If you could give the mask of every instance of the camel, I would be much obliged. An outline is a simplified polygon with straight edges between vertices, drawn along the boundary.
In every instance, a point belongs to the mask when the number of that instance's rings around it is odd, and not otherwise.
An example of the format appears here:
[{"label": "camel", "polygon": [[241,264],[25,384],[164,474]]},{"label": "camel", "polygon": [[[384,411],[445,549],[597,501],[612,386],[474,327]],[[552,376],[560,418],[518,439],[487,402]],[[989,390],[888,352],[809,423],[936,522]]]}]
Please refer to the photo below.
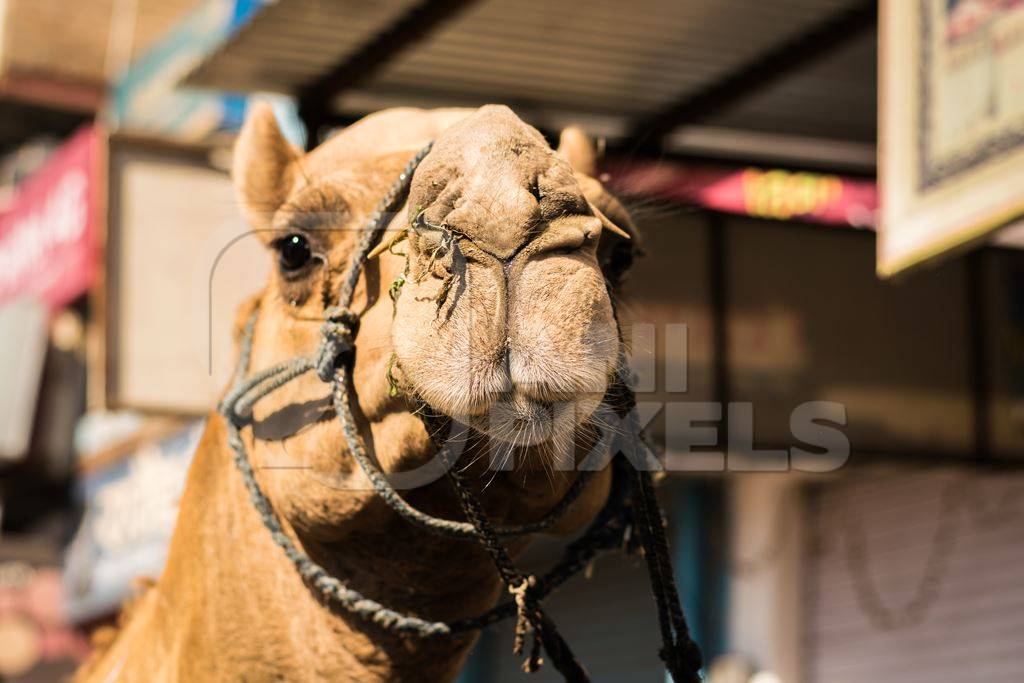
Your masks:
[{"label": "camel", "polygon": [[[250,367],[255,371],[316,349],[325,312],[366,219],[415,152],[435,140],[413,177],[406,206],[395,214],[379,254],[365,265],[350,308],[360,316],[351,376],[358,429],[385,473],[413,472],[438,451],[405,395],[413,391],[435,410],[459,420],[472,430],[457,464],[494,524],[524,524],[540,518],[560,500],[579,475],[571,466],[581,455],[591,417],[615,374],[621,342],[606,281],[618,279],[634,232],[625,209],[594,179],[594,149],[578,128],[564,131],[557,151],[506,107],[490,105],[476,110],[387,110],[362,119],[305,155],[285,141],[269,108],[255,108],[236,141],[233,175],[242,212],[277,264],[264,290],[241,308],[235,328],[253,319]],[[222,414],[211,414],[190,469],[163,575],[126,608],[116,631],[107,632],[75,680],[84,681],[447,681],[455,679],[475,640],[472,633],[428,640],[399,637],[317,600],[263,525],[232,461]],[[469,541],[428,536],[396,515],[368,486],[330,409],[328,386],[308,374],[257,401],[243,440],[258,481],[292,542],[337,578],[391,608],[435,620],[454,620],[483,612],[501,599],[502,585],[484,549]],[[595,474],[548,533],[570,535],[591,521],[609,495],[610,475],[608,467]],[[405,501],[432,515],[459,520],[461,509],[444,479],[401,490]],[[530,543],[527,537],[505,543],[514,556]],[[441,244],[445,235],[456,235],[458,250]],[[555,406],[571,406],[555,419]]]}]

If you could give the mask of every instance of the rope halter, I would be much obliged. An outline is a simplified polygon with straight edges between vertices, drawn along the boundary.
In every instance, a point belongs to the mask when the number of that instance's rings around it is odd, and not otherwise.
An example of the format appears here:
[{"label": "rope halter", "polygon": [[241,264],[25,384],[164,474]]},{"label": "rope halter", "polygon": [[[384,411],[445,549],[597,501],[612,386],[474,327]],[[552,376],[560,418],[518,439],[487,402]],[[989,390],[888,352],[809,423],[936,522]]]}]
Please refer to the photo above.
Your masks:
[{"label": "rope halter", "polygon": [[[635,529],[641,538],[662,625],[662,658],[677,683],[700,682],[701,655],[689,635],[674,583],[663,518],[655,500],[649,472],[631,468],[624,457],[612,458],[612,486],[605,504],[580,538],[567,545],[561,560],[540,577],[520,573],[500,539],[525,536],[543,531],[562,518],[593,476],[594,471],[581,471],[562,499],[538,521],[511,527],[494,527],[460,472],[448,442],[437,440],[451,422],[415,396],[407,397],[427,428],[467,521],[436,518],[408,504],[398,493],[368,451],[353,416],[350,383],[360,316],[348,308],[368,254],[381,239],[390,216],[404,204],[415,169],[432,148],[430,144],[415,154],[371,216],[356,245],[347,270],[339,286],[337,303],[326,311],[318,349],[310,356],[300,356],[248,375],[258,308],[253,312],[242,335],[236,378],[218,408],[226,422],[227,440],[253,505],[273,538],[308,586],[321,600],[397,635],[430,638],[477,631],[502,619],[516,616],[514,652],[522,655],[526,634],[532,634],[531,652],[523,664],[528,673],[539,669],[542,647],[567,682],[589,682],[588,676],[540,603],[553,590],[590,565],[599,553],[625,547]],[[395,611],[349,587],[343,580],[331,575],[296,545],[257,481],[240,432],[252,423],[255,402],[310,371],[332,387],[333,404],[351,456],[361,468],[379,497],[404,519],[432,535],[479,542],[487,551],[512,598],[475,617],[443,622]],[[605,401],[630,412],[635,402],[627,383],[612,381]],[[639,430],[638,419],[628,422]]]}]

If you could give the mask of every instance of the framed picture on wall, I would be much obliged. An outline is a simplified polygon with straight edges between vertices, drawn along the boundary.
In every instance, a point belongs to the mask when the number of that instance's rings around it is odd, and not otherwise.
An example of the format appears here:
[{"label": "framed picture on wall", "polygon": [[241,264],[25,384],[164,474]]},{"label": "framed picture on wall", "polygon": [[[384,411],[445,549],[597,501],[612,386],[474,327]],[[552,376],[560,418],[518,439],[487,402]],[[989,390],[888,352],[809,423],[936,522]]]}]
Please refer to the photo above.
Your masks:
[{"label": "framed picture on wall", "polygon": [[109,141],[108,190],[107,276],[102,295],[104,314],[104,402],[108,407],[184,415],[209,413],[230,377],[234,361],[232,329],[239,304],[263,287],[270,262],[258,238],[251,234],[235,203],[233,187],[226,171],[210,162],[219,151],[203,145],[184,145],[163,140],[115,136]]},{"label": "framed picture on wall", "polygon": [[883,0],[880,5],[880,44],[879,177],[882,205],[877,260],[879,274],[887,276],[978,239],[1024,214],[1024,70],[1024,3],[1019,0]]}]

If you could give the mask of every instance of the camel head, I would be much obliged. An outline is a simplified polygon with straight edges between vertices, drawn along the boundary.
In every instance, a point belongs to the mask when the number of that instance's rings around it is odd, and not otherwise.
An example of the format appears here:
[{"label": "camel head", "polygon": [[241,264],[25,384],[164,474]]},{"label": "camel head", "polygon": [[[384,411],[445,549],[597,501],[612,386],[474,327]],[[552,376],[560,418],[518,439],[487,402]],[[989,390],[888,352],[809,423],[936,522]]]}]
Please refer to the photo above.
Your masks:
[{"label": "camel head", "polygon": [[[432,534],[396,514],[394,491],[375,492],[358,462],[379,465],[403,500],[428,516],[512,526],[538,522],[572,489],[573,495],[544,533],[566,535],[591,522],[610,496],[612,468],[607,466],[581,481],[577,467],[553,467],[553,458],[570,452],[574,466],[597,445],[595,412],[616,374],[621,344],[608,289],[629,262],[633,247],[626,213],[593,177],[594,150],[575,128],[564,132],[557,152],[505,107],[488,106],[477,110],[390,110],[365,118],[305,155],[284,140],[268,107],[252,112],[236,144],[233,175],[244,214],[275,263],[266,286],[238,315],[249,347],[249,379],[275,384],[274,367],[303,371],[244,409],[245,429],[236,430],[237,394],[209,421],[190,470],[167,567],[158,584],[142,598],[122,630],[79,680],[454,680],[477,634],[473,631],[420,640],[388,631],[371,599],[402,614],[448,622],[483,613],[497,603],[503,583],[486,549],[471,540]],[[416,169],[404,205],[391,215],[378,254],[364,262],[345,315],[330,315],[355,256],[363,253],[367,224],[412,159],[432,141],[433,147]],[[434,443],[417,411],[422,401],[462,426],[459,487],[453,491]],[[343,358],[325,355],[312,373],[309,359],[341,319],[352,325],[358,316],[358,332]],[[328,577],[365,596],[359,616],[324,595]],[[518,535],[488,549],[500,556],[522,552],[532,535]],[[524,616],[530,610],[529,581],[511,588]],[[512,459],[494,463],[492,444]]]},{"label": "camel head", "polygon": [[[630,249],[628,216],[593,177],[594,150],[577,129],[566,130],[558,151],[504,106],[487,106],[477,110],[393,110],[369,117],[304,155],[284,141],[268,108],[257,111],[247,123],[236,147],[234,176],[244,212],[271,251],[277,265],[261,298],[252,362],[254,370],[316,349],[321,322],[348,264],[357,236],[412,154],[433,139],[434,145],[415,172],[406,205],[393,216],[379,252],[367,264],[352,306],[361,316],[353,377],[360,415],[370,434],[369,444],[386,471],[414,467],[430,448],[422,425],[402,397],[413,395],[506,448],[545,454],[572,452],[574,435],[598,407],[617,369],[620,341],[606,280],[622,261],[623,245]],[[357,475],[336,454],[346,449],[339,429],[329,418],[328,387],[307,376],[266,397],[256,409],[257,431],[271,437],[253,446],[256,461],[303,461],[305,468],[336,479]],[[303,505],[316,520],[332,516],[321,511],[351,507],[352,497]],[[284,470],[268,486],[296,491],[304,484]]]}]

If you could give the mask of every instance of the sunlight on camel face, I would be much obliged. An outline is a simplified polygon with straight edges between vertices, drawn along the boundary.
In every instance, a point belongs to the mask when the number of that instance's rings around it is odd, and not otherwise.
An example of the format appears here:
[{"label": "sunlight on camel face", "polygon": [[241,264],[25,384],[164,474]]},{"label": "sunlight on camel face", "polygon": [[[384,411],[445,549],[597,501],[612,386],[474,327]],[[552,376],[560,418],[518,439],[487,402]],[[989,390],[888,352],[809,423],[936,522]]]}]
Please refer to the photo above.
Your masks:
[{"label": "sunlight on camel face", "polygon": [[[603,212],[629,219],[592,176],[593,149],[580,132],[582,153],[568,154],[564,135],[558,152],[506,107],[487,106],[474,111],[456,110],[417,115],[434,122],[434,131],[404,130],[401,111],[368,118],[304,156],[283,141],[269,110],[251,119],[236,148],[235,180],[246,217],[275,254],[277,265],[262,299],[251,367],[264,368],[317,348],[324,311],[333,304],[359,234],[414,152],[434,138],[434,147],[415,171],[406,204],[393,216],[383,241],[408,237],[368,262],[351,307],[362,314],[353,377],[361,413],[370,424],[388,425],[388,437],[373,441],[377,457],[388,467],[415,467],[421,449],[407,447],[422,423],[414,416],[402,423],[407,404],[389,391],[390,383],[492,439],[504,456],[514,457],[518,447],[543,445],[540,454],[571,455],[577,430],[599,406],[618,362],[619,336],[602,270],[610,248],[629,239]],[[342,447],[340,429],[321,418],[330,405],[326,387],[311,375],[280,388],[256,406],[258,422],[277,415],[286,424],[260,433],[288,442],[256,444],[256,452],[266,459],[300,461],[326,474],[348,468],[329,455]]]},{"label": "sunlight on camel face", "polygon": [[618,359],[619,337],[596,252],[603,222],[592,212],[569,163],[556,154],[542,137],[503,107],[486,107],[445,132],[416,172],[408,201],[409,238],[407,247],[409,270],[396,303],[392,334],[397,362],[405,382],[431,406],[508,445],[525,446],[544,442],[567,450],[576,428],[592,414],[601,401]]}]

